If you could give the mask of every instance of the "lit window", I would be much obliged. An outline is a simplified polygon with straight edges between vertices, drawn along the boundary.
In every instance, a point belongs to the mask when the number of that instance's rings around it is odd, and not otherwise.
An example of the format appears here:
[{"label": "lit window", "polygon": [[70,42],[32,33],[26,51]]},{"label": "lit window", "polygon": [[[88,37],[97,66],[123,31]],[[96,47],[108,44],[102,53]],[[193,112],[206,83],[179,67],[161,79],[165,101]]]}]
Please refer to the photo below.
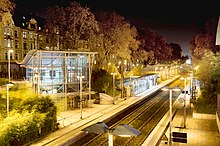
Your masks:
[{"label": "lit window", "polygon": [[32,40],[33,37],[32,32],[30,32],[30,37]]},{"label": "lit window", "polygon": [[23,38],[27,38],[27,32],[23,32]]},{"label": "lit window", "polygon": [[7,28],[5,28],[4,31],[4,35],[7,35]]},{"label": "lit window", "polygon": [[13,40],[8,39],[4,39],[4,47],[12,47]]},{"label": "lit window", "polygon": [[42,40],[42,35],[39,35],[39,40]]},{"label": "lit window", "polygon": [[4,31],[4,35],[7,36],[5,35],[10,35],[10,29],[9,28],[5,28]]}]

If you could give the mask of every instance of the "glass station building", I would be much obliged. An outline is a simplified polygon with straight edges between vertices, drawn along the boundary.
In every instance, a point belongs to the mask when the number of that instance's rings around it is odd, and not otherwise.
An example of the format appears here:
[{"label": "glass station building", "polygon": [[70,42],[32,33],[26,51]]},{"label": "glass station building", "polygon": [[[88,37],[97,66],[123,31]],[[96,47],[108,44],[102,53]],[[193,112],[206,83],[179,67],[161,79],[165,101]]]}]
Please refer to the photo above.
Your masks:
[{"label": "glass station building", "polygon": [[[96,52],[82,52],[60,51],[33,50],[30,50],[22,62],[16,62],[22,67],[26,67],[26,80],[30,82],[35,92],[39,95],[46,95],[50,94],[50,96],[55,102],[59,104],[66,109],[76,108],[79,107],[80,89],[82,92],[83,106],[90,106],[91,94],[94,94],[91,90],[91,82],[92,68]],[[84,77],[80,83],[80,79],[82,76]]]}]

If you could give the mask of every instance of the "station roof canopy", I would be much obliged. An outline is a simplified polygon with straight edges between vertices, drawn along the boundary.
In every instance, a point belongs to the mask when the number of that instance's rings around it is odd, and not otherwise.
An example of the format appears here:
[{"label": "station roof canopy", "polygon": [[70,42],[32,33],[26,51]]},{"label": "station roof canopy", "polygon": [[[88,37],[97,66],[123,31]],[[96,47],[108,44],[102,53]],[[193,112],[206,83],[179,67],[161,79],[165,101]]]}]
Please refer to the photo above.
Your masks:
[{"label": "station roof canopy", "polygon": [[21,65],[21,67],[26,67],[29,62],[31,61],[33,56],[39,56],[40,53],[43,56],[41,57],[45,56],[49,56],[53,57],[64,56],[64,54],[74,54],[78,55],[76,54],[93,55],[98,54],[98,52],[79,52],[75,51],[77,52],[69,51],[62,51],[46,50],[30,50],[25,57],[21,62],[17,61],[16,62],[16,63]]}]

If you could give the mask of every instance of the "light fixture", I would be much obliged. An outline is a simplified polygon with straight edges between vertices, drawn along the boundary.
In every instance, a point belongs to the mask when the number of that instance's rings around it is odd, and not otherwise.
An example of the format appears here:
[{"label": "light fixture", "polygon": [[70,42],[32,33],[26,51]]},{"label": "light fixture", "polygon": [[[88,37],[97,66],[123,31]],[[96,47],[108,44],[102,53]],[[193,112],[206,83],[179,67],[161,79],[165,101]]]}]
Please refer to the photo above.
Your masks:
[{"label": "light fixture", "polygon": [[113,135],[121,136],[122,137],[126,137],[137,136],[141,134],[142,133],[138,130],[125,124],[124,125],[120,125],[115,128],[116,129],[110,128],[103,122],[99,122],[97,123],[92,125],[87,127],[88,128],[86,128],[81,131],[85,131],[87,133],[94,133],[101,134],[108,133],[109,142],[109,146],[113,146]]}]

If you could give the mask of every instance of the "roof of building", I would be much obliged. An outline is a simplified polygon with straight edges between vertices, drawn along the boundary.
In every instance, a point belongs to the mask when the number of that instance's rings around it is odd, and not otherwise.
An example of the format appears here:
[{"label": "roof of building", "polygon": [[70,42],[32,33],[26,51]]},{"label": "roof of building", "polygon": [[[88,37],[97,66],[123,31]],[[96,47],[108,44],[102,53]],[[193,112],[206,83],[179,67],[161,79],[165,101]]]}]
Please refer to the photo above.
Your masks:
[{"label": "roof of building", "polygon": [[28,22],[33,18],[36,20],[39,27],[43,28],[45,24],[45,19],[35,14],[31,14],[19,13],[15,13],[12,17],[15,24],[15,26],[16,26],[20,27],[24,29],[28,29]]},{"label": "roof of building", "polygon": [[36,56],[40,53],[44,53],[44,55],[42,54],[43,57],[46,53],[46,56],[50,55],[51,56],[59,56],[59,54],[69,53],[74,54],[82,54],[93,55],[99,53],[97,52],[81,52],[65,51],[60,51],[44,50],[30,50],[27,54],[23,60],[23,61],[20,62],[16,61],[16,63],[21,65],[21,67],[27,67],[29,62],[32,60],[32,56]]}]

